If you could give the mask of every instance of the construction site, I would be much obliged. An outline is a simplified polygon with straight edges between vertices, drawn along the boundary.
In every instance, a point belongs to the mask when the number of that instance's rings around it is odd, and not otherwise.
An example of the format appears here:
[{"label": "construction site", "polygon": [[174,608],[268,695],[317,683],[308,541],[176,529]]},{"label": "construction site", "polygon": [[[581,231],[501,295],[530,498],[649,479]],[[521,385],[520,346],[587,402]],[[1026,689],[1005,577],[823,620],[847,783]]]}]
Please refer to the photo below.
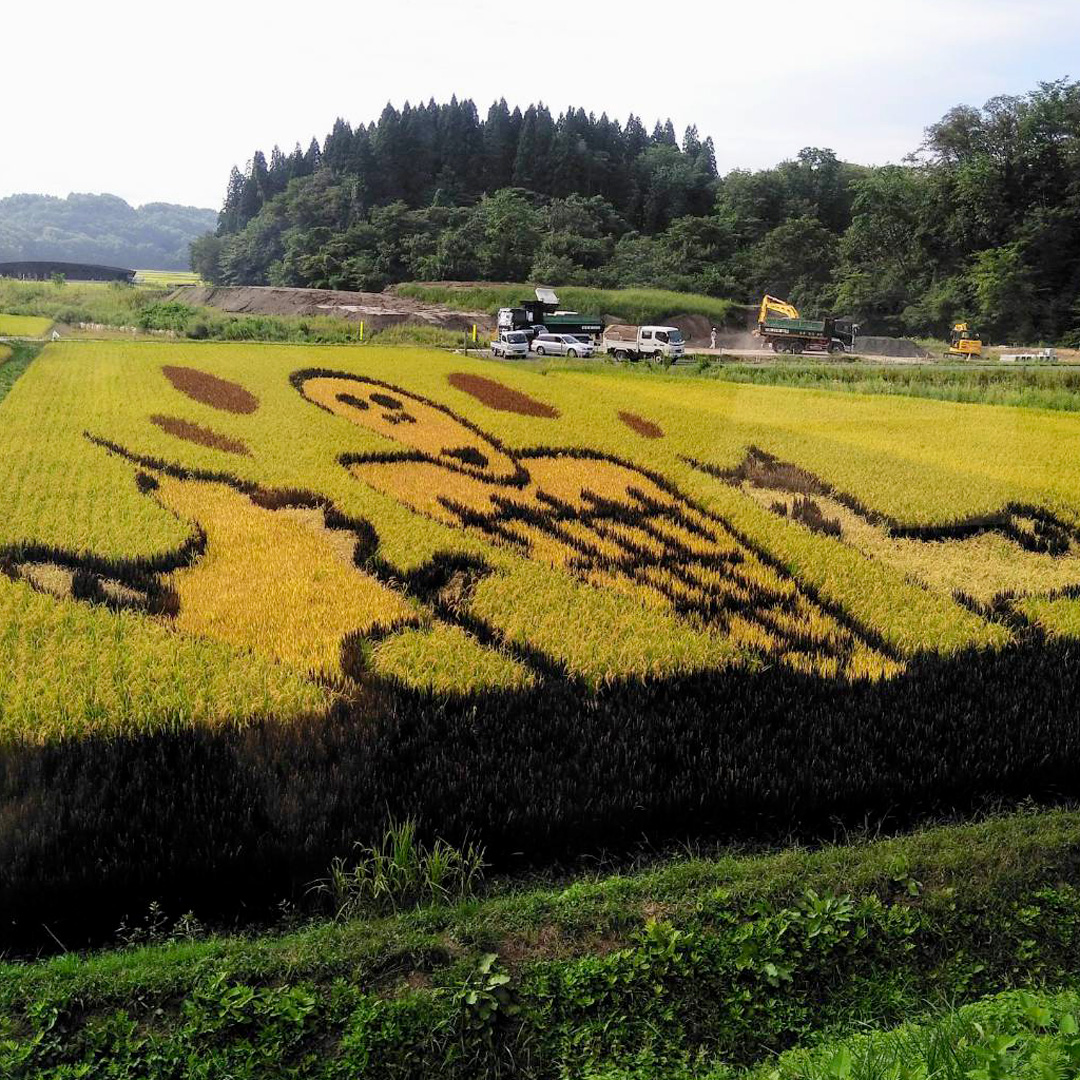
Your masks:
[{"label": "construction site", "polygon": [[[299,317],[327,316],[362,325],[370,333],[401,325],[420,325],[461,332],[466,343],[483,348],[502,332],[523,331],[531,335],[533,328],[575,336],[601,347],[608,327],[626,327],[625,319],[601,312],[581,312],[560,308],[557,291],[545,287],[535,288],[536,299],[525,297],[516,305],[488,311],[420,300],[391,288],[379,293],[290,287],[186,285],[174,289],[166,300],[196,307],[211,307],[230,314]],[[690,354],[765,359],[784,353],[845,354],[885,360],[928,361],[933,355],[911,339],[859,334],[849,320],[801,320],[793,306],[766,296],[760,307],[734,305],[726,318],[718,327],[705,315],[672,310],[661,326],[678,331],[685,348],[676,361],[689,360]],[[450,294],[487,283],[435,282],[423,284],[443,288]]]}]

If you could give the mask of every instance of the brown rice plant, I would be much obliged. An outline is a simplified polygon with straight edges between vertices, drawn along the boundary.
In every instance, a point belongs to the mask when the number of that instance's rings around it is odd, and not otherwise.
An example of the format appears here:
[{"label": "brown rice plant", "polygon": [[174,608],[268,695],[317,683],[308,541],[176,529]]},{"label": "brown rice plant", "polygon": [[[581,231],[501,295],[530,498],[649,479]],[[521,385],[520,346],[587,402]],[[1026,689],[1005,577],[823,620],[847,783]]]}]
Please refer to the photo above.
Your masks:
[{"label": "brown rice plant", "polygon": [[355,845],[359,858],[353,862],[339,856],[331,862],[327,877],[313,883],[309,891],[329,899],[338,921],[376,912],[395,912],[403,908],[474,897],[483,881],[483,871],[487,865],[483,846],[470,842],[459,849],[438,837],[430,847],[418,838],[416,821],[409,817],[400,822],[391,817],[381,840],[372,846]]}]

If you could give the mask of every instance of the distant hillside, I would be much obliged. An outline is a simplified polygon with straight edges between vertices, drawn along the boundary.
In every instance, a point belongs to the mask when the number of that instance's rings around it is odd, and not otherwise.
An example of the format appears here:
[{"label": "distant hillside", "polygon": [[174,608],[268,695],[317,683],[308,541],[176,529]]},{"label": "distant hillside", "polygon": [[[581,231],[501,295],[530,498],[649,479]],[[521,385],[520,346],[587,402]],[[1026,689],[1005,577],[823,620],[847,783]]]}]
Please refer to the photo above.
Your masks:
[{"label": "distant hillside", "polygon": [[134,208],[117,196],[72,193],[65,198],[25,193],[0,199],[0,261],[20,259],[62,259],[67,261],[103,263],[138,269],[187,269],[189,265],[188,244],[217,225],[217,211],[156,202]]}]

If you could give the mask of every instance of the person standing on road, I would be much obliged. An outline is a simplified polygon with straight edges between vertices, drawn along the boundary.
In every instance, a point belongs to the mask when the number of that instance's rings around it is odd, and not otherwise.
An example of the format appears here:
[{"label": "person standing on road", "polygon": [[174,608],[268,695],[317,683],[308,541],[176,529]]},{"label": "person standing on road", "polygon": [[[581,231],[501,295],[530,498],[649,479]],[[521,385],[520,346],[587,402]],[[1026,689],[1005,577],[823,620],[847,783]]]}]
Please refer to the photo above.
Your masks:
[{"label": "person standing on road", "polygon": [[712,327],[710,337],[710,348],[715,350],[717,346],[717,331],[715,327]]}]

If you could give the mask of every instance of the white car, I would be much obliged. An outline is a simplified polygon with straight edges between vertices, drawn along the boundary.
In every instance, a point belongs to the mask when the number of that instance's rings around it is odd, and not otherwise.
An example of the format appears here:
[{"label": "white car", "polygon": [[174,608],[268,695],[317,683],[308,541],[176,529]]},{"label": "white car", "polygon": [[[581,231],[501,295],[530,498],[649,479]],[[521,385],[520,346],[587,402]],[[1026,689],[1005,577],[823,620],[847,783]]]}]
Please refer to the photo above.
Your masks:
[{"label": "white car", "polygon": [[540,356],[546,355],[576,357],[592,357],[595,351],[593,344],[568,334],[540,333],[534,339],[532,345],[533,351]]},{"label": "white car", "polygon": [[494,356],[509,358],[514,357],[527,357],[529,350],[529,337],[524,331],[502,331],[497,339],[492,342],[491,351]]}]

